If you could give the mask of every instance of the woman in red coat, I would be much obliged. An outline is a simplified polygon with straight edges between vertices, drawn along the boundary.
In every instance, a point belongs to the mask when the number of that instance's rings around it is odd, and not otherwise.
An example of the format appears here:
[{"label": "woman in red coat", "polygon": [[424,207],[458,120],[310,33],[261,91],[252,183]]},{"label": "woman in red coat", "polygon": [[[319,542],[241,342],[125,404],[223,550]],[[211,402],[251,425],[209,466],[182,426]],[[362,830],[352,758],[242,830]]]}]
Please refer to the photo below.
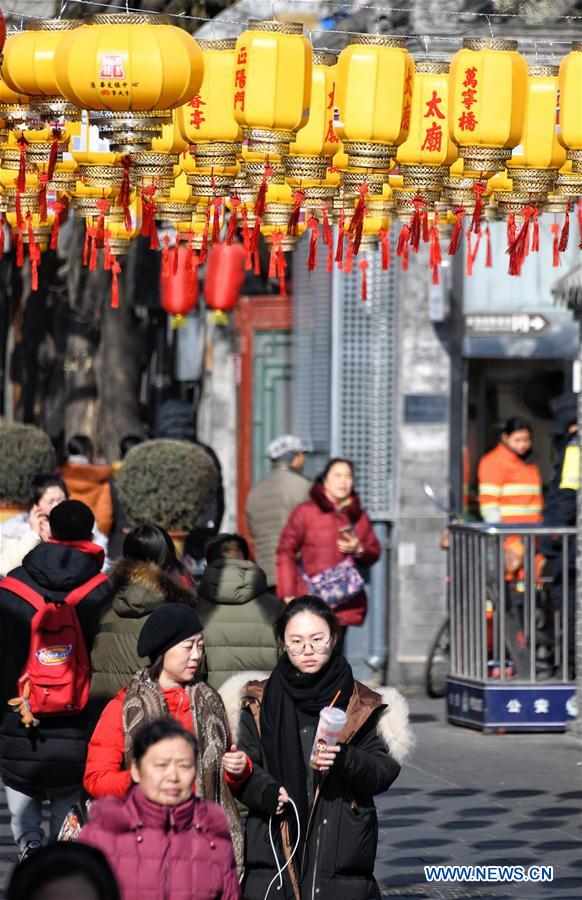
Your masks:
[{"label": "woman in red coat", "polygon": [[[310,491],[310,499],[296,507],[291,514],[281,534],[276,554],[277,594],[286,601],[310,591],[303,576],[312,577],[336,566],[348,557],[366,567],[376,562],[380,555],[380,546],[367,514],[362,510],[358,496],[353,490],[353,465],[348,459],[335,458],[330,460]],[[363,625],[367,608],[367,597],[364,590],[337,609],[336,614],[340,627]]]},{"label": "woman in red coat", "polygon": [[137,733],[133,745],[130,773],[135,785],[123,799],[109,798],[97,802],[91,807],[89,824],[82,829],[79,840],[101,850],[115,871],[124,900],[225,900],[239,900],[241,893],[226,814],[214,803],[202,801],[193,795],[198,759],[198,744],[193,735],[171,720],[163,719],[148,724]]}]

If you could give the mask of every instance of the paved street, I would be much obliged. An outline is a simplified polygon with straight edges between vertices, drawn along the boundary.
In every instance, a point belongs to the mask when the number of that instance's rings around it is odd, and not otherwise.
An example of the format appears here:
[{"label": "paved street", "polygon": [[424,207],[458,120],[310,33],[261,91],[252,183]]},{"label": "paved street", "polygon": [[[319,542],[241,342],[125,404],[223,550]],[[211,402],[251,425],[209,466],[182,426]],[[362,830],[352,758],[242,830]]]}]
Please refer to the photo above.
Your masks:
[{"label": "paved street", "polygon": [[[376,873],[384,896],[454,900],[461,898],[484,898],[565,900],[582,896],[582,770],[580,745],[565,735],[487,735],[446,725],[441,702],[414,695],[410,701],[418,744],[412,759],[393,788],[378,804],[382,839]],[[423,865],[432,864],[471,865],[554,865],[554,883],[545,885],[519,884],[426,884]],[[6,807],[3,802],[0,811],[0,861],[2,882],[14,852],[10,839]]]}]

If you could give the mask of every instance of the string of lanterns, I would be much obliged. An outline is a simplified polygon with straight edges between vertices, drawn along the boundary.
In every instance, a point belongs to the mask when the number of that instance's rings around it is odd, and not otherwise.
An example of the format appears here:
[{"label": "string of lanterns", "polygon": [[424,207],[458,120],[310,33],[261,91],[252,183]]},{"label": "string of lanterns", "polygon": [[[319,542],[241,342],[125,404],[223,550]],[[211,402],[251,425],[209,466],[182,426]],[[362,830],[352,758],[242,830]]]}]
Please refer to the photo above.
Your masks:
[{"label": "string of lanterns", "polygon": [[465,236],[467,273],[471,274],[480,245],[485,247],[486,267],[493,266],[489,222],[506,220],[509,274],[520,276],[526,255],[539,251],[539,214],[554,212],[552,265],[557,265],[570,240],[570,214],[577,213],[582,248],[582,42],[576,42],[558,66],[527,64],[514,41],[499,38],[467,39],[449,62],[413,59],[402,37],[353,33],[340,55],[314,50],[299,23],[253,20],[236,40],[197,41],[165,16],[133,13],[35,22],[6,39],[0,73],[0,210],[15,237],[17,264],[22,266],[27,249],[35,291],[42,251],[56,247],[59,229],[71,208],[87,222],[82,262],[94,270],[99,262],[112,273],[112,304],[118,304],[119,258],[138,234],[148,237],[151,249],[159,249],[156,222],[172,223],[175,237],[162,239],[162,274],[183,276],[191,287],[186,293],[195,304],[198,265],[206,263],[211,246],[223,243],[238,268],[259,270],[259,235],[270,245],[269,276],[278,279],[285,294],[286,256],[306,232],[309,236],[308,270],[314,270],[320,252],[325,253],[327,269],[362,270],[362,298],[367,295],[366,251],[380,249],[383,269],[392,265],[390,235],[397,232],[396,254],[405,269],[411,254],[427,243],[433,282],[438,283],[443,254],[456,255]]}]

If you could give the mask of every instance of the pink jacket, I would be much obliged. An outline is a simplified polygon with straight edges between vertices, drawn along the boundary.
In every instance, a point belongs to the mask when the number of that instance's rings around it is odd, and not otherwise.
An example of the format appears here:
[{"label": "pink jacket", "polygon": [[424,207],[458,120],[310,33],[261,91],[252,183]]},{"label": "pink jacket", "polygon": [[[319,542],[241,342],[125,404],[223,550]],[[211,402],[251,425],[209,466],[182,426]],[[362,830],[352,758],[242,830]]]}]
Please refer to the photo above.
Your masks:
[{"label": "pink jacket", "polygon": [[240,900],[241,894],[226,815],[217,805],[193,798],[176,807],[165,807],[148,800],[138,786],[123,799],[109,798],[93,803],[90,812],[90,821],[81,831],[79,840],[100,849],[106,856],[117,877],[124,900]]}]

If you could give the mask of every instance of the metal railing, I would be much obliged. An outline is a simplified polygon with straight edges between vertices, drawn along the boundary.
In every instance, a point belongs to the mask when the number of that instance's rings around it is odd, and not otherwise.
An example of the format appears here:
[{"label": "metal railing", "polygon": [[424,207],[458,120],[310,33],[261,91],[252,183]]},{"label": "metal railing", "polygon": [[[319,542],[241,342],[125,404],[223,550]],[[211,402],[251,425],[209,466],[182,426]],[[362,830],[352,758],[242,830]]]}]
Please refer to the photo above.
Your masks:
[{"label": "metal railing", "polygon": [[[562,681],[571,680],[571,665],[574,649],[569,595],[575,577],[568,539],[577,532],[573,527],[560,527],[472,524],[463,523],[450,526],[450,564],[451,676],[485,682],[503,682],[508,680],[532,683],[552,678]],[[553,577],[544,574],[541,549],[542,539],[550,536],[554,549],[554,560],[560,560],[560,565],[554,565]],[[518,569],[508,570],[508,551],[523,559]]]}]

